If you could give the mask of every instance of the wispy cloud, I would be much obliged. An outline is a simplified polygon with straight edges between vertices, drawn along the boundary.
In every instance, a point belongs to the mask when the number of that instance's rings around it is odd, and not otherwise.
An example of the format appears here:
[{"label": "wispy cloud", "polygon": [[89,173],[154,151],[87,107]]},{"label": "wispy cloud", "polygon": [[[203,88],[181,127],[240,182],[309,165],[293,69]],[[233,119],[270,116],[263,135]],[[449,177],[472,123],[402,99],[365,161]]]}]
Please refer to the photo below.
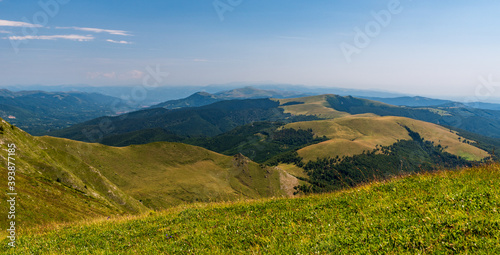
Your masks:
[{"label": "wispy cloud", "polygon": [[107,33],[112,35],[131,36],[131,35],[128,31],[120,30],[115,30],[96,28],[77,27],[56,27],[56,29],[70,29],[82,31],[97,33]]},{"label": "wispy cloud", "polygon": [[13,27],[42,27],[41,25],[37,24],[33,24],[24,22],[14,21],[4,20],[0,20],[0,26]]},{"label": "wispy cloud", "polygon": [[[0,33],[8,34],[12,33],[10,31],[2,30],[0,30]],[[1,1],[0,0],[0,2],[1,2]]]},{"label": "wispy cloud", "polygon": [[90,35],[85,36],[79,35],[58,35],[38,36],[33,36],[27,35],[29,36],[13,36],[7,37],[8,39],[13,40],[51,40],[64,39],[78,41],[90,41],[96,39],[92,36],[88,36]]},{"label": "wispy cloud", "polygon": [[131,42],[126,41],[120,40],[122,41],[116,41],[111,39],[107,39],[106,41],[111,43],[122,44],[134,44]]}]

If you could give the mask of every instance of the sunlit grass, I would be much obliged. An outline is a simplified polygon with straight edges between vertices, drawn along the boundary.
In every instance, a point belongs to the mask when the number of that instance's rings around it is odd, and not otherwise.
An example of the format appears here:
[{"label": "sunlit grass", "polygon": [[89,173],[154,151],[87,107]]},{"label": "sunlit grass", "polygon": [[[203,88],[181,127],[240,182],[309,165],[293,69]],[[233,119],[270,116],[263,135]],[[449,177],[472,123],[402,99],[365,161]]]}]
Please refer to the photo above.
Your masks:
[{"label": "sunlit grass", "polygon": [[[473,253],[500,254],[500,215],[500,165],[492,166],[417,175],[395,179],[382,183],[375,183],[334,193],[291,199],[268,199],[237,202],[188,205],[128,218],[103,218],[72,225],[61,225],[22,232],[15,254],[79,254],[91,252],[97,254],[262,254],[342,254],[405,253],[409,254],[452,253]],[[5,242],[0,248],[6,253],[11,252]]]}]

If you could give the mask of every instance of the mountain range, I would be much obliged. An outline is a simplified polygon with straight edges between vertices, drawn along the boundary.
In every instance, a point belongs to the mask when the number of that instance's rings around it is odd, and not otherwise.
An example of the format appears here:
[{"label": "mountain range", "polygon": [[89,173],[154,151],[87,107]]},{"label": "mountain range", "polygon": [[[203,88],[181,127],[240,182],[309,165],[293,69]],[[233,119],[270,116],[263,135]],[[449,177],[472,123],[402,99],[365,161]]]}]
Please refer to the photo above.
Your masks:
[{"label": "mountain range", "polygon": [[[227,100],[199,107],[187,107],[175,109],[153,108],[114,117],[103,117],[86,122],[64,129],[48,133],[48,135],[83,141],[104,142],[109,145],[125,145],[158,141],[174,141],[179,142],[189,138],[206,136],[211,137],[225,133],[239,126],[258,121],[280,121],[285,123],[308,120],[331,119],[345,116],[370,113],[380,116],[400,116],[447,126],[495,138],[500,138],[500,111],[478,109],[467,107],[461,107],[456,105],[431,107],[417,107],[395,106],[375,101],[348,96],[344,97],[336,95],[323,95],[318,96],[282,99],[261,99]],[[214,97],[208,95],[194,94],[205,99]],[[129,137],[141,137],[133,141]]]},{"label": "mountain range", "polygon": [[33,134],[38,134],[53,130],[64,128],[84,121],[103,116],[119,114],[127,109],[125,102],[120,99],[96,93],[68,92],[20,91],[22,92],[14,92],[4,89],[0,91],[0,117],[3,118]]},{"label": "mountain range", "polygon": [[274,98],[288,98],[306,96],[307,94],[297,92],[289,91],[271,90],[267,90],[259,89],[251,87],[244,87],[242,88],[234,89],[232,90],[219,92],[212,94],[205,92],[199,92],[195,93],[187,98],[167,101],[156,105],[151,106],[151,108],[157,108],[174,109],[188,107],[197,107],[211,104],[217,102],[226,100],[245,99]]},{"label": "mountain range", "polygon": [[[8,145],[16,145],[16,188],[21,197],[19,215],[21,227],[35,226],[103,217],[113,217],[148,214],[193,203],[228,202],[277,197],[291,197],[347,189],[375,181],[386,180],[396,176],[476,165],[498,159],[494,151],[500,144],[500,140],[494,137],[498,134],[499,112],[468,107],[450,102],[436,106],[398,106],[366,99],[328,94],[313,96],[305,96],[292,93],[274,93],[275,98],[268,98],[270,92],[247,88],[219,93],[197,93],[185,99],[167,102],[162,105],[114,116],[104,116],[47,133],[51,136],[34,136],[0,118],[0,151],[7,151]],[[53,103],[81,97],[77,94],[2,91],[2,97],[15,100],[29,96]],[[0,165],[7,166],[7,157],[5,153],[0,156]],[[0,168],[5,177],[8,171],[5,167]],[[1,194],[1,199],[7,199],[7,194]]]}]

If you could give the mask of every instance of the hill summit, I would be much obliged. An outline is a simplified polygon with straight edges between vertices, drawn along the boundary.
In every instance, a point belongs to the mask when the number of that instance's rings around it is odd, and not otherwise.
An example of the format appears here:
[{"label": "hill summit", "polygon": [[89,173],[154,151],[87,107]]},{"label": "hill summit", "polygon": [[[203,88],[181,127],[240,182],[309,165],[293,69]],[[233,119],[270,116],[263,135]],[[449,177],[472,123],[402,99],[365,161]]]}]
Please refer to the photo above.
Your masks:
[{"label": "hill summit", "polygon": [[[0,161],[2,174],[7,177],[7,152],[9,143],[16,145],[16,186],[18,193],[22,195],[20,217],[24,219],[21,224],[45,223],[49,222],[70,221],[81,218],[110,215],[133,214],[162,209],[185,203],[208,201],[230,201],[249,198],[258,198],[274,196],[285,196],[292,193],[284,182],[295,178],[276,168],[264,167],[238,155],[232,157],[219,154],[199,147],[183,144],[162,142],[117,148],[98,144],[91,144],[64,139],[49,137],[34,137],[0,118]],[[3,193],[0,198],[7,199]]]}]

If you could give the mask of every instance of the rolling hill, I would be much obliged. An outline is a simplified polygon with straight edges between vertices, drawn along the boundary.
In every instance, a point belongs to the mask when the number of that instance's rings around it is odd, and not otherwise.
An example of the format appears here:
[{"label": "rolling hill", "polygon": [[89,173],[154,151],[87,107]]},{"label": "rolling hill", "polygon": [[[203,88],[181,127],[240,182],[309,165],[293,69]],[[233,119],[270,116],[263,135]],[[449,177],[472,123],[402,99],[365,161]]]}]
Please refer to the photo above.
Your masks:
[{"label": "rolling hill", "polygon": [[366,114],[369,113],[381,116],[396,116],[405,117],[441,125],[445,125],[490,137],[500,138],[500,111],[479,109],[461,106],[456,104],[434,107],[416,107],[396,106],[370,100],[351,97],[351,96],[326,95],[292,99],[279,99],[280,107],[284,109],[285,113],[289,113],[293,115],[300,115],[304,114],[309,115],[327,118],[341,117],[348,115]]},{"label": "rolling hill", "polygon": [[395,106],[379,102],[347,96],[343,97],[335,95],[321,95],[317,96],[285,99],[260,99],[228,100],[216,102],[212,104],[198,107],[190,107],[170,110],[162,108],[155,108],[138,111],[114,117],[102,117],[72,126],[68,128],[47,133],[48,135],[82,141],[99,142],[115,146],[123,146],[133,144],[140,144],[158,141],[170,141],[183,142],[186,138],[195,137],[211,137],[225,133],[237,127],[259,121],[282,122],[291,122],[324,119],[333,119],[350,115],[369,114],[381,116],[394,116],[405,117],[464,130],[486,136],[500,138],[500,111],[485,110],[470,108],[463,108],[455,105],[444,107],[411,107]]},{"label": "rolling hill", "polygon": [[118,135],[145,129],[161,128],[182,136],[214,136],[231,130],[239,126],[258,121],[278,121],[290,119],[291,115],[283,113],[283,110],[278,108],[279,103],[268,99],[247,99],[245,100],[232,100],[217,102],[213,104],[200,107],[186,108],[171,110],[160,108],[156,108],[133,112],[128,114],[114,117],[103,117],[82,123],[69,128],[48,133],[48,135],[83,141],[88,141],[95,142],[112,135]]},{"label": "rolling hill", "polygon": [[455,132],[441,126],[430,123],[402,117],[394,117],[392,116],[382,117],[367,115],[353,115],[329,120],[301,122],[292,123],[285,125],[285,128],[301,129],[312,129],[313,133],[318,136],[325,136],[330,140],[303,148],[298,151],[299,155],[306,161],[312,160],[318,158],[350,156],[375,149],[377,145],[387,146],[393,144],[399,140],[406,140],[411,139],[405,127],[409,127],[413,131],[417,132],[425,139],[441,145],[446,148],[445,151],[455,155],[463,157],[470,160],[480,160],[488,156],[488,152],[473,146],[475,142],[461,137]]},{"label": "rolling hill", "polygon": [[[17,183],[16,188],[21,200],[19,214],[22,226],[52,222],[69,221],[82,218],[123,214],[135,214],[155,209],[163,209],[179,204],[200,201],[226,201],[242,199],[292,195],[294,186],[298,185],[298,180],[278,168],[262,167],[241,155],[225,156],[196,146],[174,143],[156,143],[118,148],[97,144],[91,144],[53,137],[34,137],[1,119],[0,138],[0,170],[7,177],[7,144],[15,144],[17,148],[15,159],[17,170]],[[4,192],[1,199],[7,199]],[[6,181],[1,186],[6,188]]]},{"label": "rolling hill", "polygon": [[[500,237],[499,226],[500,168],[497,164],[454,171],[443,171],[431,174],[421,174],[399,178],[386,182],[377,182],[332,193],[289,199],[270,199],[233,203],[200,204],[177,207],[162,212],[135,217],[115,217],[76,224],[26,230],[20,237],[16,254],[47,254],[51,253],[78,254],[86,253],[90,250],[95,253],[143,254],[150,253],[181,254],[185,253],[204,254],[400,254],[500,254],[498,243]],[[5,252],[12,252],[4,244],[0,249]]]},{"label": "rolling hill", "polygon": [[[0,118],[7,119],[12,123],[22,128],[32,134],[40,134],[49,131],[68,127],[72,125],[106,115],[114,115],[123,110],[127,106],[120,99],[95,93],[67,92],[56,92],[28,91],[14,92],[7,90],[0,90]],[[128,107],[127,110],[135,110]]]},{"label": "rolling hill", "polygon": [[[332,95],[317,96],[287,99],[255,99],[222,101],[206,106],[170,110],[158,108],[134,112],[127,115],[97,119],[49,134],[51,135],[85,141],[99,142],[114,146],[123,146],[161,141],[181,142],[199,146],[228,155],[242,153],[246,156],[261,163],[282,152],[292,149],[300,148],[299,155],[307,161],[328,156],[339,156],[359,154],[367,150],[373,150],[376,145],[388,146],[399,140],[409,139],[408,133],[403,126],[407,126],[420,134],[426,139],[446,147],[446,152],[472,160],[482,160],[494,148],[481,138],[481,144],[474,143],[473,139],[460,137],[446,128],[416,120],[423,119],[435,123],[445,122],[446,118],[467,120],[466,116],[454,116],[452,110],[439,108],[416,108],[395,106],[375,101]],[[316,137],[326,136],[330,140],[303,148],[296,147],[299,145],[277,144],[268,138],[283,124],[308,120],[293,124],[284,127],[306,130],[310,129]],[[268,121],[268,127],[251,124],[259,121]],[[489,132],[499,133],[490,126]],[[416,119],[415,121],[403,118],[404,116]],[[300,146],[308,145],[303,142]],[[393,115],[402,117],[390,117]]]}]

